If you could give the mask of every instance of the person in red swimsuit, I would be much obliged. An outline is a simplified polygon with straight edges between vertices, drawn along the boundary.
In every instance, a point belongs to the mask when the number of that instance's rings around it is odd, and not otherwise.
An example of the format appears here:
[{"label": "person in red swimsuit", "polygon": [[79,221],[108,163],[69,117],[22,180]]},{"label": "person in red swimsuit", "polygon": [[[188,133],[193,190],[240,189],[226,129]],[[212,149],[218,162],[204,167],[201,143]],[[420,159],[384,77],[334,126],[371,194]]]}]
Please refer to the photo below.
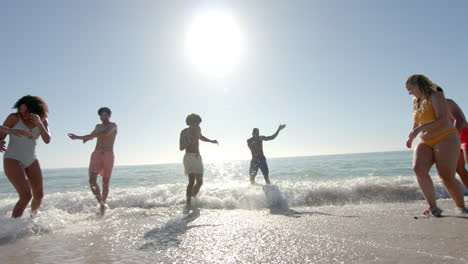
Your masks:
[{"label": "person in red swimsuit", "polygon": [[463,112],[456,102],[451,99],[447,99],[447,103],[449,110],[449,115],[453,122],[459,133],[461,144],[461,150],[458,164],[457,168],[457,172],[465,186],[468,188],[468,172],[465,167],[465,163],[468,163],[468,123]]}]

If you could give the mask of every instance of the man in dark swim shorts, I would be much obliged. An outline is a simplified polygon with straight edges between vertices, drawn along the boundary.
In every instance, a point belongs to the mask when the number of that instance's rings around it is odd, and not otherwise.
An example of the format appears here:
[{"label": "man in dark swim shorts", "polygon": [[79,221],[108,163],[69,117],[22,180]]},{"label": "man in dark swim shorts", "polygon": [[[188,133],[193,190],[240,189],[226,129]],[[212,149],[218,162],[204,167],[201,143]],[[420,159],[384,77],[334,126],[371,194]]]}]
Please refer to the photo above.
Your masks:
[{"label": "man in dark swim shorts", "polygon": [[270,185],[269,176],[269,171],[266,159],[263,152],[263,141],[267,141],[275,139],[278,135],[280,131],[287,126],[283,124],[278,127],[277,131],[273,135],[269,136],[260,136],[258,127],[253,129],[252,137],[247,140],[248,146],[252,154],[252,159],[250,165],[249,176],[250,174],[250,180],[252,184],[255,184],[255,178],[257,175],[259,169],[260,169],[264,177],[266,183]]}]

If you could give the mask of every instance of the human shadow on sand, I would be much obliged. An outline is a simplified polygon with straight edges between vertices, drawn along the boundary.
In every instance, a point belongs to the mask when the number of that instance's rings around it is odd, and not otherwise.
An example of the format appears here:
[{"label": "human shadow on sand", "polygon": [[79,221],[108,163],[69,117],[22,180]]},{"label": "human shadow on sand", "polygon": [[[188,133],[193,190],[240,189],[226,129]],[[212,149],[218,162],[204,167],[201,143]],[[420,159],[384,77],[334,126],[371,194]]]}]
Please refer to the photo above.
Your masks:
[{"label": "human shadow on sand", "polygon": [[317,215],[332,216],[350,218],[354,218],[358,216],[347,216],[335,215],[326,213],[318,212],[300,212],[290,209],[286,200],[277,185],[268,184],[263,186],[262,189],[265,194],[267,205],[269,209],[271,214],[276,215],[281,215],[298,218],[304,215]]},{"label": "human shadow on sand", "polygon": [[160,228],[156,228],[147,232],[144,236],[145,239],[152,240],[140,247],[140,250],[165,250],[172,247],[176,247],[180,245],[181,241],[179,237],[185,233],[188,230],[192,228],[207,226],[214,226],[212,225],[193,225],[189,226],[187,225],[197,219],[200,215],[200,211],[198,208],[194,208],[189,214],[177,216],[167,222],[164,226]]}]

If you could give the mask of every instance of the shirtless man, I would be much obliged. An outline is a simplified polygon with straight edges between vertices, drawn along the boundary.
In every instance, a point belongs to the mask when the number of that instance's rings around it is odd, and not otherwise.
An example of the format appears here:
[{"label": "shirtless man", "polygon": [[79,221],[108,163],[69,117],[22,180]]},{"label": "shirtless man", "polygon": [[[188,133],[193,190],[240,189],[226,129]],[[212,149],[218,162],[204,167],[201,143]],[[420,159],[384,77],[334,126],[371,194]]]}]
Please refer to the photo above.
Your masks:
[{"label": "shirtless man", "polygon": [[202,158],[199,151],[199,140],[216,144],[218,144],[218,140],[211,140],[202,135],[200,126],[199,125],[202,120],[200,116],[192,113],[186,117],[186,123],[189,127],[182,130],[180,136],[180,151],[185,150],[183,161],[185,172],[189,179],[189,182],[186,191],[186,209],[189,209],[191,205],[191,198],[197,195],[203,183],[203,165]]},{"label": "shirtless man", "polygon": [[258,127],[253,129],[252,137],[247,140],[247,143],[252,155],[252,158],[249,171],[251,184],[255,184],[255,178],[257,175],[259,167],[264,177],[266,184],[270,184],[269,175],[269,171],[267,163],[263,151],[263,141],[267,141],[275,139],[278,135],[280,131],[287,126],[283,124],[278,127],[277,131],[273,135],[269,136],[260,136]]},{"label": "shirtless man", "polygon": [[[98,124],[92,132],[88,135],[82,136],[78,136],[74,134],[68,134],[69,137],[74,140],[81,140],[85,143],[90,140],[97,138],[97,143],[94,151],[91,156],[89,168],[89,182],[92,192],[95,196],[100,206],[101,215],[103,215],[107,207],[106,202],[109,192],[109,184],[114,163],[114,157],[113,148],[117,132],[117,125],[109,120],[112,114],[110,109],[106,107],[102,107],[97,111],[103,124]],[[97,183],[97,178],[98,174],[102,176],[102,194]]]},{"label": "shirtless man", "polygon": [[457,172],[465,186],[468,188],[468,172],[465,167],[465,163],[468,163],[468,124],[464,114],[460,107],[456,103],[456,102],[450,99],[447,99],[447,103],[450,117],[452,120],[459,133],[461,142],[461,150],[458,164],[457,168]]}]

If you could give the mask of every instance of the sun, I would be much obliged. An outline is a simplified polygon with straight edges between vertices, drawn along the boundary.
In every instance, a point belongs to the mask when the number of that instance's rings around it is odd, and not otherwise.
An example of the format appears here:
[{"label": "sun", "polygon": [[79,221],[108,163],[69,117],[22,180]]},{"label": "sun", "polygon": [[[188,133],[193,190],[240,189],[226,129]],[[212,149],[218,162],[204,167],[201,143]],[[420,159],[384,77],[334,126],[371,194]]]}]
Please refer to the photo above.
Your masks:
[{"label": "sun", "polygon": [[225,12],[210,10],[212,11],[206,11],[195,16],[188,30],[187,38],[186,42],[188,53],[190,60],[200,72],[206,73],[218,77],[222,77],[233,71],[240,61],[243,45],[241,31],[233,16]]}]

